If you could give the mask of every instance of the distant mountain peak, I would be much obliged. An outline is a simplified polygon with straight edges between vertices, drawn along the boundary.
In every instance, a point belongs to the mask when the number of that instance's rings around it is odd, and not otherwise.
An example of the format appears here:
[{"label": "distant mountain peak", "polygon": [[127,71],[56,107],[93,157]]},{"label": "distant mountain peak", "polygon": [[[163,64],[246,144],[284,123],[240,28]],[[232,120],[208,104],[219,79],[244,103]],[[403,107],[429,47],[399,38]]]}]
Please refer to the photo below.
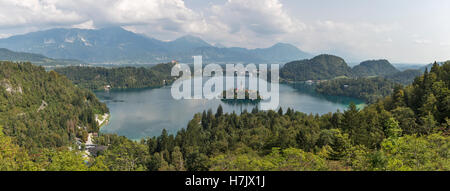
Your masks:
[{"label": "distant mountain peak", "polygon": [[292,47],[297,48],[297,47],[293,45],[288,43],[279,42],[275,44],[271,47]]},{"label": "distant mountain peak", "polygon": [[215,43],[214,46],[218,48],[226,48],[226,46],[220,43]]},{"label": "distant mountain peak", "polygon": [[[127,30],[119,26],[109,26],[111,27],[106,27],[95,30],[94,31],[104,32],[108,32],[123,33],[133,33],[134,35],[134,32]],[[90,29],[80,29],[83,30],[92,30]]]},{"label": "distant mountain peak", "polygon": [[101,30],[111,30],[124,31],[128,31],[126,30],[120,26],[107,26],[109,27],[105,27],[98,29]]},{"label": "distant mountain peak", "polygon": [[202,39],[198,37],[191,35],[185,35],[183,36],[178,38],[171,42],[177,42],[190,43],[206,46],[211,46],[211,45]]}]

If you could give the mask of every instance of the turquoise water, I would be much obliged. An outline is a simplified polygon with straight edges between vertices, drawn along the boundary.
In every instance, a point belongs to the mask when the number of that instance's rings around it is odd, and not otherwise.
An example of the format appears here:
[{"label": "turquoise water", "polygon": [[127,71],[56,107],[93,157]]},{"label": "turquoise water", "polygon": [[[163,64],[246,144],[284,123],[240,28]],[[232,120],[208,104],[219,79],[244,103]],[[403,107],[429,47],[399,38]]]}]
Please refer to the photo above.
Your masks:
[{"label": "turquoise water", "polygon": [[[114,133],[125,136],[131,139],[138,139],[148,137],[157,136],[161,134],[162,129],[166,129],[170,133],[175,133],[182,128],[186,127],[188,122],[193,118],[194,114],[206,110],[211,109],[215,112],[220,103],[223,106],[224,112],[234,112],[239,113],[245,109],[250,111],[258,105],[247,104],[231,105],[225,103],[218,99],[212,100],[176,100],[171,97],[171,87],[165,87],[154,89],[138,89],[116,90],[108,92],[95,92],[100,100],[106,103],[110,110],[111,116],[109,124],[101,128],[101,132],[108,133]],[[362,104],[363,100],[346,97],[320,95],[314,92],[313,87],[302,83],[296,84],[280,84],[280,105],[285,111],[289,107],[304,113],[322,114],[339,110],[345,110],[350,102],[357,104]]]}]

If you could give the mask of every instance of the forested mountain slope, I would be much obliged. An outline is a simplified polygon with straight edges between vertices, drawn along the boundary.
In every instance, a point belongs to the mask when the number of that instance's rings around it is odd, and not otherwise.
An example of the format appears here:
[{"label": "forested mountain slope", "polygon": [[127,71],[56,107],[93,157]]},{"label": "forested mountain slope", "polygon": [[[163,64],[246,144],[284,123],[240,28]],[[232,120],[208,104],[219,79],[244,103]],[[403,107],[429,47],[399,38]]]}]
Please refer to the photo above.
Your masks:
[{"label": "forested mountain slope", "polygon": [[115,68],[93,67],[82,67],[76,66],[60,68],[55,69],[55,71],[63,75],[67,76],[67,78],[73,81],[73,83],[82,87],[94,90],[104,89],[106,85],[109,86],[113,89],[136,88],[160,87],[171,83],[175,78],[171,76],[171,69],[174,65],[174,63],[167,63],[165,64],[159,64],[150,68],[138,67],[119,67]]},{"label": "forested mountain slope", "polygon": [[108,112],[106,105],[100,102],[92,92],[76,87],[67,78],[52,71],[46,72],[43,67],[35,66],[29,63],[0,62],[0,125],[3,126],[3,131],[7,136],[11,136],[15,138],[18,145],[23,146],[29,149],[40,148],[48,148],[66,146],[73,144],[76,137],[85,139],[88,132],[98,132],[98,125],[95,119],[95,114],[102,114]]},{"label": "forested mountain slope", "polygon": [[345,78],[326,81],[320,83],[315,86],[316,92],[327,95],[345,96],[352,97],[360,98],[365,100],[369,103],[375,103],[377,100],[389,95],[392,93],[395,87],[401,85],[390,81],[381,77],[373,77],[369,78],[359,78],[355,79]]},{"label": "forested mountain slope", "polygon": [[384,76],[384,78],[386,78],[394,82],[396,82],[404,85],[408,85],[412,83],[416,77],[417,77],[423,74],[422,70],[408,69],[403,71],[391,74]]},{"label": "forested mountain slope", "polygon": [[352,76],[351,69],[342,58],[336,56],[330,55],[320,55],[308,60],[303,60],[290,62],[285,64],[280,70],[280,77],[286,80],[291,81],[321,80],[326,80],[341,76],[348,76],[346,77]]},{"label": "forested mountain slope", "polygon": [[352,73],[356,76],[362,77],[373,76],[381,76],[393,74],[399,72],[393,65],[389,63],[389,61],[383,59],[381,60],[370,60],[362,62],[358,65],[353,67],[352,69]]}]

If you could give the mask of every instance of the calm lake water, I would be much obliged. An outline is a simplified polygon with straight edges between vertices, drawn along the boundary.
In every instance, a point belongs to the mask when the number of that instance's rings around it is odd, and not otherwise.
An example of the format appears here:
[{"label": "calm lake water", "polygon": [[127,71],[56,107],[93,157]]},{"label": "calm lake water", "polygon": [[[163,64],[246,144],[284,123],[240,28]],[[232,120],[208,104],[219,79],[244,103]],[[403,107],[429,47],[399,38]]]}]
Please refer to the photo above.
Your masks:
[{"label": "calm lake water", "polygon": [[[176,100],[171,97],[171,87],[163,87],[155,89],[139,89],[115,90],[108,92],[95,92],[100,100],[106,103],[110,110],[111,116],[109,124],[101,128],[101,132],[108,133],[114,133],[125,136],[131,139],[138,139],[160,135],[162,130],[165,129],[170,133],[174,134],[179,130],[186,127],[188,122],[193,118],[194,114],[205,110],[212,109],[214,114],[220,103],[223,107],[224,111],[229,113],[234,112],[239,113],[246,108],[249,112],[257,105],[247,104],[233,105],[227,104],[218,99],[210,100]],[[312,86],[301,83],[297,84],[280,84],[279,88],[280,92],[280,105],[285,111],[289,107],[304,113],[322,114],[339,110],[345,110],[351,101],[357,104],[364,104],[363,100],[346,97],[320,95],[315,93]]]}]

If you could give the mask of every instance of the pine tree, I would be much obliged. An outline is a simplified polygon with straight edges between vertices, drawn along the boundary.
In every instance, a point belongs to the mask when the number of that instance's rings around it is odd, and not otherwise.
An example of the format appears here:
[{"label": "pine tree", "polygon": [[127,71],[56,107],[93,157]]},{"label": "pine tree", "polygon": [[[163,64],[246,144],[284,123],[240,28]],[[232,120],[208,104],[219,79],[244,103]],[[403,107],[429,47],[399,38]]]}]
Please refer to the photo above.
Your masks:
[{"label": "pine tree", "polygon": [[282,116],[283,115],[283,111],[281,107],[280,107],[278,111],[278,115]]},{"label": "pine tree", "polygon": [[216,113],[216,118],[219,117],[223,115],[223,110],[222,105],[219,105]]},{"label": "pine tree", "polygon": [[174,149],[174,151],[172,153],[172,163],[175,169],[175,170],[180,171],[184,171],[185,169],[184,165],[183,154],[181,152],[179,147],[177,145]]}]

